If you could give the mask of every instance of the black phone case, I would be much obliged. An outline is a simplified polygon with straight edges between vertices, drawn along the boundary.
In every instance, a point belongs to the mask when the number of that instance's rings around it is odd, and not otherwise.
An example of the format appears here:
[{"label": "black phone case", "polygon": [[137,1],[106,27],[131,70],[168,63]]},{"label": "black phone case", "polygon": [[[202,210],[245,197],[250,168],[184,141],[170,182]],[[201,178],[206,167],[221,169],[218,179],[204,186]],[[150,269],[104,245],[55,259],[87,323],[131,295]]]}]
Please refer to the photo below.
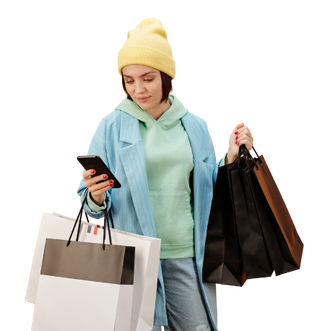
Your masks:
[{"label": "black phone case", "polygon": [[96,175],[95,173],[92,177],[99,175],[105,174],[109,177],[105,180],[99,181],[98,183],[113,179],[114,183],[113,189],[114,188],[119,188],[122,186],[116,178],[108,168],[103,161],[99,156],[89,155],[87,156],[78,156],[77,159],[82,165],[86,170],[92,169],[96,170]]}]

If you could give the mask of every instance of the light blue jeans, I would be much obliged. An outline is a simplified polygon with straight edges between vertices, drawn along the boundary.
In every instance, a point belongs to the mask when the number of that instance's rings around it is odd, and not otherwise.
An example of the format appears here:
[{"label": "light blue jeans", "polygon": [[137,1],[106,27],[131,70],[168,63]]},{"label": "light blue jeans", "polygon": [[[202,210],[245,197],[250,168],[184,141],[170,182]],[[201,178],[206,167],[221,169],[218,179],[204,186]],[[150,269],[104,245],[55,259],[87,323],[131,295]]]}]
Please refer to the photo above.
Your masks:
[{"label": "light blue jeans", "polygon": [[[165,331],[213,331],[200,290],[199,284],[196,271],[195,258],[183,258],[181,259],[163,259],[160,261],[162,269],[164,281],[166,300],[166,306],[168,321],[168,326],[164,326]],[[161,331],[161,326],[154,325],[153,331]]]}]

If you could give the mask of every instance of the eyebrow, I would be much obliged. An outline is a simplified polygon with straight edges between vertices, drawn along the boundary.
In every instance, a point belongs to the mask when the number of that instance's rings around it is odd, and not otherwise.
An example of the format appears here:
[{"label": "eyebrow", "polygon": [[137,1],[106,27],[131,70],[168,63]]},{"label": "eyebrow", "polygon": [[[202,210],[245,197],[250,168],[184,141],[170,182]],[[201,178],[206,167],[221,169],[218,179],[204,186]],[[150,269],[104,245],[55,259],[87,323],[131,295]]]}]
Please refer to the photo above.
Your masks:
[{"label": "eyebrow", "polygon": [[[156,74],[156,72],[154,71],[150,71],[146,73],[145,73],[139,77],[143,77],[149,74]],[[129,78],[134,78],[131,76],[127,75],[123,75],[124,77]]]}]

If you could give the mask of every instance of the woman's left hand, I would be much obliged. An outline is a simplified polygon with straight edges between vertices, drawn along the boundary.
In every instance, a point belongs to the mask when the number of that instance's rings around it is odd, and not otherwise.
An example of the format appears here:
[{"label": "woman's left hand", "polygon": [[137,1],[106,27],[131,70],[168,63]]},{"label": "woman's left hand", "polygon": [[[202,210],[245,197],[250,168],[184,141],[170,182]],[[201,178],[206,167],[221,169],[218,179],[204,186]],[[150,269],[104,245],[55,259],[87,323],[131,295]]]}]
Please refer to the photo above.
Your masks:
[{"label": "woman's left hand", "polygon": [[253,145],[253,140],[254,140],[250,131],[248,127],[242,123],[237,125],[231,134],[229,141],[229,147],[226,159],[226,164],[232,163],[238,156],[239,146],[244,145],[245,145],[248,150],[250,151]]}]

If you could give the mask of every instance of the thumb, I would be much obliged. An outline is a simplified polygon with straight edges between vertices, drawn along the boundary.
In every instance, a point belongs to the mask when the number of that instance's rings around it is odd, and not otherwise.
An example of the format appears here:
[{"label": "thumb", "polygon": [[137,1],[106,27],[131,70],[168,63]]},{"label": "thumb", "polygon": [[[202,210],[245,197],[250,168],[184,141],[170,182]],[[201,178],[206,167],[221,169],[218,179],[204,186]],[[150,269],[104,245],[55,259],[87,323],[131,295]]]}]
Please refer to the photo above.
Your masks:
[{"label": "thumb", "polygon": [[239,129],[243,127],[244,125],[244,123],[240,123],[242,124],[237,124],[236,129]]}]

